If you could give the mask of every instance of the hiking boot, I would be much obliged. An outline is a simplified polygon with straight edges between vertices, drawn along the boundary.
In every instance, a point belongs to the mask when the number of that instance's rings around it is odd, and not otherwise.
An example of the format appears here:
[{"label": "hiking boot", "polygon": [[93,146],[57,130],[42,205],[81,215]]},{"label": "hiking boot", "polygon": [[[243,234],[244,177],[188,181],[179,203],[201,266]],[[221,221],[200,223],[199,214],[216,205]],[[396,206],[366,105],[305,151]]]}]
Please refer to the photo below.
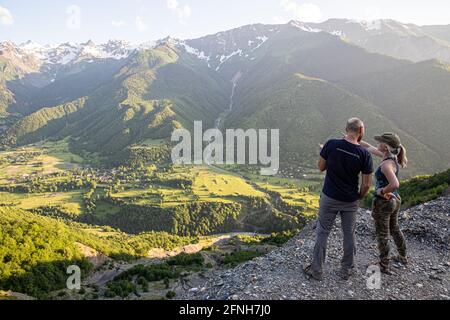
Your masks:
[{"label": "hiking boot", "polygon": [[407,266],[409,263],[409,259],[405,256],[401,256],[399,255],[393,258],[394,263],[395,262],[404,265],[402,266]]},{"label": "hiking boot", "polygon": [[356,274],[356,270],[353,268],[351,269],[343,268],[339,270],[338,274],[341,279],[345,281],[347,281],[353,276]]},{"label": "hiking boot", "polygon": [[311,278],[317,281],[323,281],[323,274],[318,272],[313,271],[311,265],[308,266],[303,269],[304,274],[308,277],[309,280]]},{"label": "hiking boot", "polygon": [[386,266],[380,263],[378,263],[378,265],[380,268],[381,273],[386,274],[384,275],[388,275],[390,276],[395,274],[392,270],[390,266]]}]

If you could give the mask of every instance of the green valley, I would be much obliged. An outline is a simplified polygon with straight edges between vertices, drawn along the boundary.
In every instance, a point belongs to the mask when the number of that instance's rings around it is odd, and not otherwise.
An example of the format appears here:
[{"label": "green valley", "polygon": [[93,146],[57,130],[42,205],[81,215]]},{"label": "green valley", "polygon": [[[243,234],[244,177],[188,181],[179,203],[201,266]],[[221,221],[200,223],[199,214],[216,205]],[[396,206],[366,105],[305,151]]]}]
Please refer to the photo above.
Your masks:
[{"label": "green valley", "polygon": [[[195,247],[208,249],[209,261],[218,260],[224,267],[235,264],[230,261],[245,261],[248,252],[254,252],[255,248],[237,249],[227,242],[215,248],[214,243],[223,238],[220,234],[258,233],[263,234],[294,232],[302,228],[305,223],[314,217],[318,204],[317,182],[305,181],[300,186],[296,180],[276,178],[246,178],[239,173],[220,168],[199,166],[179,167],[166,163],[150,162],[145,165],[110,167],[94,167],[91,162],[95,155],[85,159],[71,152],[66,140],[53,142],[49,141],[6,151],[0,153],[1,173],[0,190],[0,230],[2,249],[0,253],[0,289],[27,294],[39,298],[55,298],[55,293],[65,286],[65,269],[72,264],[81,266],[85,276],[112,272],[114,266],[132,266],[139,260],[151,261],[158,258],[161,252],[179,252],[180,248],[191,245]],[[255,241],[267,250],[267,244],[260,242],[268,236],[258,236]],[[104,292],[105,296],[113,296],[109,283]],[[26,255],[20,254],[19,246],[28,246]],[[233,257],[238,252],[243,252],[241,256]],[[248,260],[255,254],[249,253]],[[247,173],[252,176],[250,168]]]},{"label": "green valley", "polygon": [[[447,38],[447,28],[408,26],[390,21],[380,22],[380,36],[364,24],[338,19],[319,24],[308,24],[296,21],[277,25],[254,24],[195,39],[184,40],[168,38],[136,46],[116,40],[100,45],[93,42],[40,46],[31,43],[17,44],[8,41],[0,43],[0,299],[174,299],[178,292],[191,290],[187,282],[195,284],[211,272],[229,269],[273,251],[287,242],[317,217],[324,174],[316,170],[320,146],[328,139],[341,137],[348,118],[361,117],[367,130],[366,141],[385,131],[398,133],[408,151],[409,167],[401,175],[404,208],[435,199],[448,192],[450,157],[450,68],[447,61],[425,59],[450,58],[449,46],[435,37]],[[279,154],[279,170],[275,176],[261,176],[260,166],[247,164],[175,165],[171,158],[174,144],[170,137],[178,128],[194,133],[194,122],[201,122],[204,130],[271,130],[279,132]],[[82,289],[66,290],[67,267],[77,265],[82,270]],[[408,46],[383,48],[377,39],[386,37],[395,42],[408,39]],[[427,43],[432,50],[418,54],[418,49]],[[239,157],[249,152],[236,146]],[[363,203],[369,208],[371,200],[370,195]],[[346,31],[347,35],[335,30],[335,26]],[[244,141],[257,141],[247,136]],[[206,146],[207,140],[197,146]]]}]

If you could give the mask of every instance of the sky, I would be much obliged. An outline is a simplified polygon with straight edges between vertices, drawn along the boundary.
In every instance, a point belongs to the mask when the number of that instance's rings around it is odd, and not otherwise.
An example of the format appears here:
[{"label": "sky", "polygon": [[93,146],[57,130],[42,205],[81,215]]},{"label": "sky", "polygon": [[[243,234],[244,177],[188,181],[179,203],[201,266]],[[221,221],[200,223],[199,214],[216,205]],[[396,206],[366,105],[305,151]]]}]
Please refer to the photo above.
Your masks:
[{"label": "sky", "polygon": [[320,22],[332,18],[345,18],[363,20],[387,18],[420,25],[441,24],[450,24],[450,0],[444,0],[278,0],[41,0],[37,1],[23,0],[0,0],[0,41],[10,40],[19,43],[30,40],[43,44],[56,44],[69,41],[78,43],[92,40],[100,44],[110,39],[122,39],[136,44],[159,39],[169,36],[182,39],[190,39],[254,23],[265,23],[269,24],[286,23],[293,19],[309,22]]}]

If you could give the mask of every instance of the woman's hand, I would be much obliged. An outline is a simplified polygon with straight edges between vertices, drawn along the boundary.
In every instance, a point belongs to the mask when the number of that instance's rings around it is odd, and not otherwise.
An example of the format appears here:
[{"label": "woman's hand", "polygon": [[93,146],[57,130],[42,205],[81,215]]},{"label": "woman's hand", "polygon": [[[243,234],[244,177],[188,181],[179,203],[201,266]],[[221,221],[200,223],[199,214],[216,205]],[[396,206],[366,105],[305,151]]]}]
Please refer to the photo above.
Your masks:
[{"label": "woman's hand", "polygon": [[371,153],[373,155],[382,158],[384,157],[384,153],[378,150],[379,149],[373,146],[369,143],[365,141],[361,141],[360,143],[361,147],[362,147]]}]

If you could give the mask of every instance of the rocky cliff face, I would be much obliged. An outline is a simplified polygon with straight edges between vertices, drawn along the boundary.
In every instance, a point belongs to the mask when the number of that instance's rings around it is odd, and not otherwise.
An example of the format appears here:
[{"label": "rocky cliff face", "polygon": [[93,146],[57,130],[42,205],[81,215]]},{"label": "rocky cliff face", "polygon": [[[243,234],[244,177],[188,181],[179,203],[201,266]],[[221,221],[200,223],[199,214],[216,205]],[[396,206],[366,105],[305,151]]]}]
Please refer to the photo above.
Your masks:
[{"label": "rocky cliff face", "polygon": [[[377,261],[378,254],[373,223],[370,211],[360,210],[357,229],[358,251],[356,260],[357,274],[347,282],[341,280],[337,274],[342,254],[342,239],[339,220],[329,240],[328,258],[325,269],[325,279],[322,283],[307,279],[302,272],[302,266],[308,262],[314,245],[315,236],[314,223],[307,227],[302,233],[278,250],[240,266],[233,270],[217,272],[207,276],[204,281],[184,294],[181,298],[193,300],[257,300],[261,299],[276,300],[353,300],[387,300],[431,299],[450,300],[450,197],[445,197],[401,212],[401,226],[407,238],[411,264],[406,267],[394,265],[395,274],[391,276],[381,275],[381,282],[378,289],[372,273],[368,273],[368,268]],[[396,254],[393,242],[392,253]]]}]

